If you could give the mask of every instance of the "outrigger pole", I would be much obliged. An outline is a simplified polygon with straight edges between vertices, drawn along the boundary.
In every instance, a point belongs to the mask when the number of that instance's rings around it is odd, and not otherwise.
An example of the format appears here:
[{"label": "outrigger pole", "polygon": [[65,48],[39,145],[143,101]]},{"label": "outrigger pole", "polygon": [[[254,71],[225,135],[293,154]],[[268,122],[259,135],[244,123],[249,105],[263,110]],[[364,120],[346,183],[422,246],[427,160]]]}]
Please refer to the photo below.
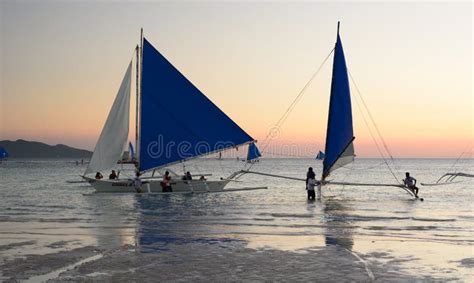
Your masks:
[{"label": "outrigger pole", "polygon": [[474,174],[469,174],[460,172],[458,173],[447,173],[443,175],[443,176],[438,179],[436,183],[439,183],[444,177],[449,176],[446,180],[445,182],[452,182],[455,178],[459,176],[460,177],[474,177]]},{"label": "outrigger pole", "polygon": [[[336,182],[324,180],[319,180],[321,181],[316,181],[318,182],[322,185],[330,185],[328,184],[336,185],[345,185],[360,186],[383,187],[396,187],[400,188],[404,190],[411,195],[417,198],[419,198],[417,196],[403,185],[399,184],[377,183],[379,184],[371,183],[360,183],[340,182]],[[294,177],[279,175],[260,172],[246,170],[242,170],[238,173],[245,174],[253,174],[271,177],[278,178],[293,180],[302,181],[306,181],[306,179]]]}]

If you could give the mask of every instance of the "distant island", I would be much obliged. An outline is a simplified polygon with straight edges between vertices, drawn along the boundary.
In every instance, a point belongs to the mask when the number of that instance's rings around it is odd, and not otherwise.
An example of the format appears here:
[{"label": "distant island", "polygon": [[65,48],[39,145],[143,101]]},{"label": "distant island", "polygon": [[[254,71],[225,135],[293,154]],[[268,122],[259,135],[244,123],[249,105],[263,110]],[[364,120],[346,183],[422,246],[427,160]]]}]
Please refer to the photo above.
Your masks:
[{"label": "distant island", "polygon": [[89,158],[92,156],[92,152],[86,150],[70,147],[66,145],[61,144],[53,145],[49,145],[44,143],[33,141],[28,141],[20,139],[14,141],[6,140],[0,141],[0,147],[3,147],[8,153],[10,158]]}]

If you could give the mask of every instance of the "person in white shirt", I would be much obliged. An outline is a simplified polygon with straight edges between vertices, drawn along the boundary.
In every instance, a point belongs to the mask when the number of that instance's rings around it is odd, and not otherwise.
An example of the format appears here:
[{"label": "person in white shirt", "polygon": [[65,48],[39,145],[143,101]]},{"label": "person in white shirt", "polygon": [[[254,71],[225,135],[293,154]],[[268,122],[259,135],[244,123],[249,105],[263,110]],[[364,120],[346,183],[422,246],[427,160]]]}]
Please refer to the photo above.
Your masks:
[{"label": "person in white shirt", "polygon": [[133,181],[134,181],[134,186],[137,193],[142,193],[143,191],[142,187],[141,189],[142,183],[142,182],[140,178],[140,175],[142,175],[138,172],[136,172],[136,176]]},{"label": "person in white shirt", "polygon": [[417,197],[418,197],[418,193],[419,189],[416,185],[417,181],[415,178],[411,177],[409,172],[406,172],[406,177],[403,181],[406,187],[410,189],[415,195]]}]

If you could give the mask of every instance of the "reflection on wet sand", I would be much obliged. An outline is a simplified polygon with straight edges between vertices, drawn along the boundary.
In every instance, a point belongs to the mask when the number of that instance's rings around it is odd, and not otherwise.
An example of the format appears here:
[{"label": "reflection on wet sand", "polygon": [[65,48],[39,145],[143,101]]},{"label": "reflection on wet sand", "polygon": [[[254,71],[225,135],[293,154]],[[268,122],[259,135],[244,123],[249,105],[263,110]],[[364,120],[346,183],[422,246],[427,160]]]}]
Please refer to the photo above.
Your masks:
[{"label": "reflection on wet sand", "polygon": [[208,215],[211,212],[207,206],[196,205],[196,199],[191,196],[171,196],[163,195],[157,196],[149,195],[137,196],[137,206],[139,213],[137,217],[137,246],[140,252],[155,252],[163,250],[169,245],[198,243],[205,244],[217,244],[230,245],[234,242],[238,243],[243,241],[230,237],[224,236],[212,230],[213,218]]},{"label": "reflection on wet sand", "polygon": [[325,198],[322,202],[325,221],[326,230],[324,234],[325,236],[325,245],[328,246],[334,245],[342,247],[349,250],[352,250],[354,243],[353,235],[355,227],[348,219],[349,214],[352,210],[350,204],[346,201],[333,198]]},{"label": "reflection on wet sand", "polygon": [[115,195],[98,194],[86,197],[87,201],[90,205],[96,218],[97,225],[92,226],[91,230],[97,241],[97,246],[109,248],[115,248],[127,245],[134,245],[136,241],[136,212],[135,205],[136,201],[134,195]]}]

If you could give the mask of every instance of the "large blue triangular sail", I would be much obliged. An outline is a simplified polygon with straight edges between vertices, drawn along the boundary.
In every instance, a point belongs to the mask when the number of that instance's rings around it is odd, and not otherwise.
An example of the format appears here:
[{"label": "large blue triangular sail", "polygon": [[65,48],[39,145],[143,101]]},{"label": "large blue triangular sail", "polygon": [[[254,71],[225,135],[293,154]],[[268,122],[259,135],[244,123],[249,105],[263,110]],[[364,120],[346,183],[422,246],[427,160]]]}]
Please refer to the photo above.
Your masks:
[{"label": "large blue triangular sail", "polygon": [[140,143],[139,170],[144,171],[203,155],[234,147],[251,142],[253,138],[244,131],[214,104],[144,38],[142,64],[142,87],[140,108],[141,112],[140,125]]},{"label": "large blue triangular sail", "polygon": [[331,90],[330,105],[328,117],[328,123],[326,139],[325,156],[323,163],[323,179],[328,176],[330,172],[347,164],[353,161],[354,157],[354,152],[353,139],[354,141],[350,92],[347,70],[344,53],[341,40],[339,34],[339,22],[338,25],[337,40],[335,46]]}]

